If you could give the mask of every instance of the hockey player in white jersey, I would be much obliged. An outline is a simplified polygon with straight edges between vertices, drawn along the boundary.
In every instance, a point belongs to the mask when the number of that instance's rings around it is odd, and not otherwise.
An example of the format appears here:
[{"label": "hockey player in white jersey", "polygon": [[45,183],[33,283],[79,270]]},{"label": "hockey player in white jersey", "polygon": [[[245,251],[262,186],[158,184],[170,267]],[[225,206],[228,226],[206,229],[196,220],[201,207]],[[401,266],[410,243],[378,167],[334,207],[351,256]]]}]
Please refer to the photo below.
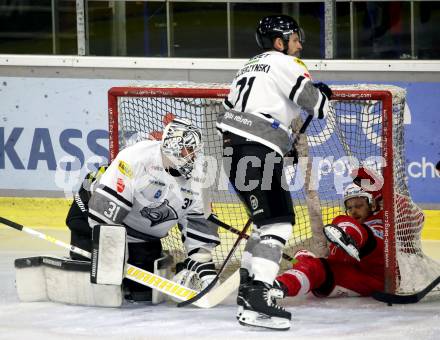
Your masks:
[{"label": "hockey player in white jersey", "polygon": [[[264,52],[250,59],[238,72],[232,83],[228,97],[224,102],[226,112],[218,118],[217,127],[223,134],[225,169],[230,169],[229,178],[232,185],[248,209],[248,213],[254,224],[253,231],[246,245],[241,265],[241,282],[237,300],[239,311],[237,315],[240,324],[261,327],[286,330],[290,327],[291,314],[279,305],[268,295],[278,271],[283,248],[291,234],[295,218],[290,193],[283,189],[283,157],[293,150],[295,137],[291,128],[293,120],[298,117],[302,109],[315,118],[324,118],[329,110],[329,100],[332,93],[330,88],[322,83],[313,83],[309,71],[299,57],[305,35],[293,18],[285,15],[272,15],[262,19],[257,27],[256,38],[258,45]],[[252,187],[249,183],[259,183]]]},{"label": "hockey player in white jersey", "polygon": [[[129,262],[134,265],[153,272],[153,261],[161,256],[162,247],[160,239],[166,236],[171,228],[177,223],[182,233],[182,237],[188,256],[184,263],[187,269],[196,272],[203,288],[215,277],[216,272],[211,253],[213,249],[219,242],[216,225],[205,219],[201,191],[201,173],[196,165],[196,159],[202,148],[201,132],[184,119],[176,119],[165,127],[161,141],[144,140],[122,150],[107,168],[100,171],[97,179],[88,178],[92,185],[82,191],[77,195],[67,218],[67,223],[72,232],[72,244],[90,250],[90,231],[93,226],[100,224],[121,224],[127,229]],[[125,289],[129,292],[128,298],[135,300],[149,300],[151,293],[149,288],[128,280],[124,280]]]}]

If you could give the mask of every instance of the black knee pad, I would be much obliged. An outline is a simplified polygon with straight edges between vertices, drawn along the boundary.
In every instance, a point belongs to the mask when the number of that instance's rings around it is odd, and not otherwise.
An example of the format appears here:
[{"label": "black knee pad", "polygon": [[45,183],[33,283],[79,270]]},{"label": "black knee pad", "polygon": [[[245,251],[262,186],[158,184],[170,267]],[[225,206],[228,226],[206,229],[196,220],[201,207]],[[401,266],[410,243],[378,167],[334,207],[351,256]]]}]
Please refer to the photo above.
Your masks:
[{"label": "black knee pad", "polygon": [[[158,239],[146,242],[134,243],[128,243],[128,247],[129,257],[128,262],[133,265],[151,272],[154,272],[154,261],[161,257],[162,249],[161,241]],[[125,292],[125,298],[134,301],[151,301],[152,289],[148,287],[127,279],[123,279],[123,285]]]},{"label": "black knee pad", "polygon": [[[86,251],[91,252],[92,244],[91,235],[81,233],[74,230],[71,230],[71,245],[72,245]],[[77,254],[71,251],[70,254],[70,258],[77,260],[91,260],[87,258]]]},{"label": "black knee pad", "polygon": [[129,259],[129,263],[149,271],[153,271],[154,267],[154,261],[161,257],[162,247],[160,239],[152,240],[152,241],[136,243],[129,242],[128,245]]}]

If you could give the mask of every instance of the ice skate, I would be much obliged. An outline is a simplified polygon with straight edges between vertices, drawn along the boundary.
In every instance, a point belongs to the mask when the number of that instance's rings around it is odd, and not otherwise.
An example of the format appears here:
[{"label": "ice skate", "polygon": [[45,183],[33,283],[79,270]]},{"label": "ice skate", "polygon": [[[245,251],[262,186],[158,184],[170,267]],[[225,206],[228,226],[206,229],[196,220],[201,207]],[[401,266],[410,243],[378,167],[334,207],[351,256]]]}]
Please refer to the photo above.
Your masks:
[{"label": "ice skate", "polygon": [[242,312],[238,320],[241,325],[258,327],[276,330],[288,330],[290,327],[291,313],[286,311],[282,306],[277,305],[273,295],[272,287],[269,285],[260,281],[255,281],[250,284],[245,285],[242,287],[240,300],[242,304]]},{"label": "ice skate", "polygon": [[252,283],[252,278],[249,274],[248,270],[244,268],[240,268],[240,283],[238,291],[237,300],[238,309],[237,314],[237,320],[239,319],[243,311],[243,307],[246,303],[246,301],[244,298],[244,288]]},{"label": "ice skate", "polygon": [[356,243],[343,229],[336,225],[329,224],[324,227],[324,234],[328,240],[342,249],[349,255],[354,258],[358,261],[360,261],[359,252]]}]

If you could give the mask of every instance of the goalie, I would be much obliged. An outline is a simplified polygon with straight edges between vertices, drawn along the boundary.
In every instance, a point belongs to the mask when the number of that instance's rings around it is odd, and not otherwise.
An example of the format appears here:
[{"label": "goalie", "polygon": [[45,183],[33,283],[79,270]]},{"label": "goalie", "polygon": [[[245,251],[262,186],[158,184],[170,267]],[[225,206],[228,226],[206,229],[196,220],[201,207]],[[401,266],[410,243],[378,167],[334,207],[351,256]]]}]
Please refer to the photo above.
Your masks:
[{"label": "goalie", "polygon": [[332,222],[324,227],[324,233],[330,242],[329,256],[325,258],[318,258],[312,253],[306,250],[301,250],[296,253],[295,257],[297,261],[290,270],[277,277],[276,281],[287,296],[300,296],[312,292],[315,296],[325,297],[348,296],[371,296],[374,291],[383,291],[384,285],[384,229],[382,212],[379,208],[379,202],[381,198],[381,190],[376,190],[369,192],[364,190],[356,184],[350,184],[345,190],[343,199],[346,215],[337,216]]},{"label": "goalie", "polygon": [[[177,223],[181,232],[187,255],[184,265],[186,271],[195,275],[201,288],[207,286],[216,275],[216,271],[211,253],[215,246],[219,244],[217,226],[205,219],[199,173],[196,160],[202,149],[201,132],[186,120],[176,118],[165,127],[161,141],[142,141],[122,150],[107,168],[103,167],[86,177],[85,183],[75,198],[67,217],[66,223],[71,231],[71,244],[90,251],[92,243],[92,228],[98,225],[123,225],[127,233],[129,263],[152,272],[154,261],[162,255],[161,238],[166,237],[171,228]],[[123,284],[127,299],[139,301],[151,300],[151,289],[135,282],[124,279]],[[78,259],[78,255],[71,253],[71,257]]]}]

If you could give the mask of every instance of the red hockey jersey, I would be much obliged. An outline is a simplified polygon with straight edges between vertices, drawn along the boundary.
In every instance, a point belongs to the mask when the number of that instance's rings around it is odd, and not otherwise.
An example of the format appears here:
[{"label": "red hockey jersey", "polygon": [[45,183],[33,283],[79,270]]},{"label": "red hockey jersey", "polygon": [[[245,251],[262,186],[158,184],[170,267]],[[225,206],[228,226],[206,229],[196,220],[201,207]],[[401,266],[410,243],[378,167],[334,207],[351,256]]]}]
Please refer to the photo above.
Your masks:
[{"label": "red hockey jersey", "polygon": [[330,244],[330,253],[328,257],[328,262],[338,262],[349,263],[361,271],[370,275],[383,279],[384,273],[384,236],[383,213],[382,210],[367,219],[362,225],[351,217],[343,215],[338,216],[333,219],[332,223],[340,227],[356,241],[360,254],[361,261],[359,262],[350,256],[334,244]]}]

